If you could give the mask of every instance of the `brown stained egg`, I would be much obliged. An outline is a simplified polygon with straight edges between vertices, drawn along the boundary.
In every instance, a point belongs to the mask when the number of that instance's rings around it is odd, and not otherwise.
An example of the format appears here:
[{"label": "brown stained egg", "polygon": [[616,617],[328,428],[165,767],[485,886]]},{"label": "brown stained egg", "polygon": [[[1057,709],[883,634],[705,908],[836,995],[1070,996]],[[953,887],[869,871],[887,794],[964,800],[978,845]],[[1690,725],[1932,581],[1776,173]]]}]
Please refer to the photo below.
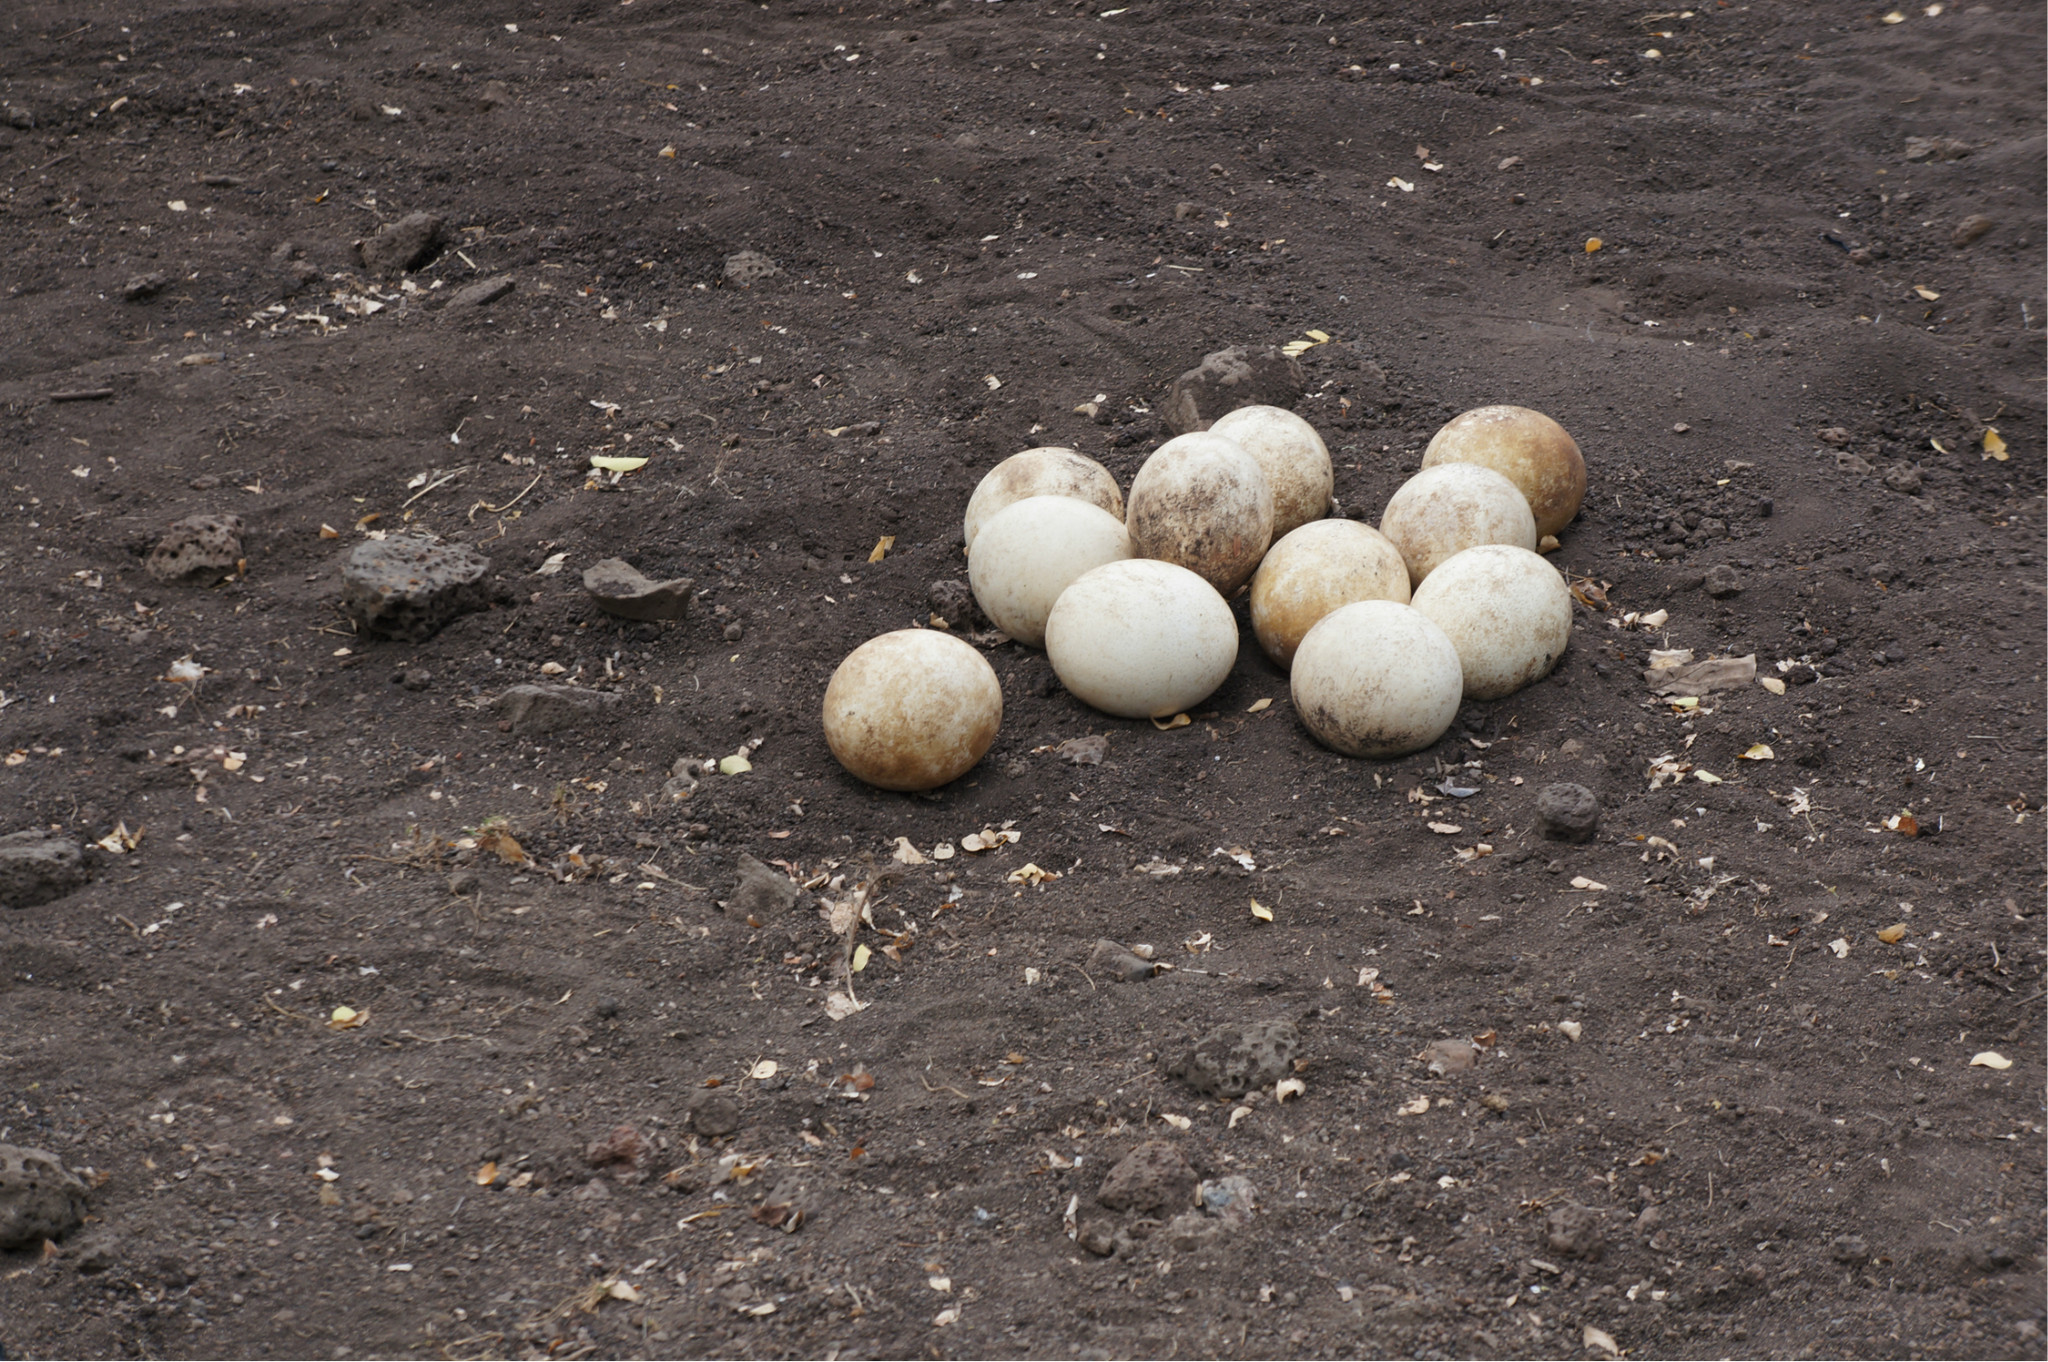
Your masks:
[{"label": "brown stained egg", "polygon": [[968,501],[963,523],[964,543],[971,550],[985,521],[1004,507],[1029,497],[1047,495],[1072,497],[1095,504],[1120,520],[1124,514],[1124,500],[1115,479],[1102,465],[1070,449],[1059,447],[1029,448],[1002,461],[985,475]]},{"label": "brown stained egg", "polygon": [[1379,529],[1401,551],[1413,586],[1418,586],[1436,565],[1457,552],[1480,544],[1504,543],[1534,551],[1538,542],[1534,518],[1520,490],[1503,475],[1472,463],[1446,463],[1422,469],[1393,493],[1383,514]]},{"label": "brown stained egg", "polygon": [[1287,409],[1268,405],[1251,405],[1228,412],[1211,426],[1209,432],[1235,441],[1252,455],[1266,475],[1274,496],[1273,538],[1277,541],[1295,529],[1327,515],[1333,488],[1333,472],[1326,445],[1310,423]]},{"label": "brown stained egg", "polygon": [[1363,601],[1340,607],[1311,628],[1296,653],[1290,679],[1292,704],[1311,733],[1322,743],[1344,754],[1384,759],[1404,755],[1433,744],[1447,729],[1458,711],[1462,689],[1462,674],[1457,650],[1439,627],[1411,607],[1387,601]]},{"label": "brown stained egg", "polygon": [[1250,612],[1254,630],[1263,651],[1278,667],[1288,668],[1300,643],[1311,627],[1331,611],[1357,601],[1378,599],[1407,604],[1410,593],[1408,572],[1399,550],[1377,530],[1356,521],[1323,518],[1299,527],[1272,546],[1251,582]]},{"label": "brown stained egg", "polygon": [[1462,665],[1464,697],[1477,700],[1499,699],[1548,674],[1565,652],[1572,628],[1572,597],[1563,576],[1537,554],[1508,545],[1484,545],[1462,551],[1443,561],[1413,594],[1413,607],[1438,625],[1456,648]]},{"label": "brown stained egg", "polygon": [[999,731],[1004,706],[996,674],[985,658],[967,643],[936,630],[907,629],[880,635],[859,646],[842,661],[828,685],[823,702],[823,728],[832,754],[853,776],[885,790],[911,791],[931,790],[963,775],[984,755]]},{"label": "brown stained egg", "polygon": [[970,555],[970,584],[983,611],[998,629],[1026,646],[1042,647],[1047,616],[1063,591],[1079,576],[1103,564],[1133,557],[1124,522],[1098,506],[1067,496],[1038,496],[1011,503],[985,521]]},{"label": "brown stained egg", "polygon": [[1522,491],[1532,511],[1539,535],[1559,535],[1579,511],[1587,489],[1586,469],[1582,453],[1573,438],[1554,419],[1531,409],[1509,405],[1494,405],[1467,411],[1449,421],[1432,438],[1421,461],[1424,469],[1446,463],[1469,463],[1489,468],[1508,478]]},{"label": "brown stained egg", "polygon": [[1247,581],[1270,545],[1273,521],[1273,492],[1259,462],[1234,441],[1206,431],[1176,436],[1152,452],[1133,480],[1126,522],[1134,551],[1142,557],[1162,560],[1191,570],[1226,596]]}]

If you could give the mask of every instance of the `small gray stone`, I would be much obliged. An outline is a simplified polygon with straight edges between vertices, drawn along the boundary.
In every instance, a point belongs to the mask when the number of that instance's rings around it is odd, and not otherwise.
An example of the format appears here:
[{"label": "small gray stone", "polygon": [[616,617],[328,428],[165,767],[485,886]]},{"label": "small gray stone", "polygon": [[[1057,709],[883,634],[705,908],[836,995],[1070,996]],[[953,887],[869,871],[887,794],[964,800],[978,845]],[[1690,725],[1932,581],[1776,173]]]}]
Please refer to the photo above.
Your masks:
[{"label": "small gray stone", "polygon": [[1553,1210],[1546,1219],[1544,1229],[1546,1243],[1553,1252],[1591,1260],[1600,1257],[1605,1247],[1604,1218],[1600,1212],[1574,1203],[1568,1203]]},{"label": "small gray stone", "polygon": [[723,275],[726,280],[743,287],[750,287],[756,283],[781,273],[779,265],[766,254],[752,250],[743,250],[727,256],[724,261]]},{"label": "small gray stone", "polygon": [[1111,1257],[1117,1252],[1117,1246],[1114,1222],[1098,1217],[1080,1224],[1075,1240],[1082,1249],[1097,1257]]},{"label": "small gray stone", "polygon": [[1835,1261],[1847,1264],[1857,1264],[1869,1261],[1871,1252],[1867,1241],[1860,1235],[1848,1234],[1835,1237],[1829,1244],[1830,1253]]},{"label": "small gray stone", "polygon": [[1208,354],[1200,365],[1183,373],[1173,382],[1160,410],[1163,421],[1175,435],[1207,430],[1216,420],[1231,411],[1251,404],[1291,407],[1305,389],[1305,376],[1299,363],[1269,346],[1255,352],[1240,345]]},{"label": "small gray stone", "polygon": [[743,626],[736,621],[727,624],[723,631],[723,638],[728,642],[740,642],[745,632]]},{"label": "small gray stone", "polygon": [[1967,247],[1997,226],[1995,220],[1983,214],[1973,214],[1960,221],[1951,233],[1952,244],[1958,248]]},{"label": "small gray stone", "polygon": [[1873,581],[1888,584],[1896,579],[1896,568],[1887,560],[1879,560],[1869,563],[1864,571],[1866,576]]},{"label": "small gray stone", "polygon": [[1198,1177],[1174,1145],[1158,1139],[1138,1145],[1111,1169],[1098,1192],[1097,1201],[1107,1209],[1145,1213],[1178,1211],[1193,1206]]},{"label": "small gray stone", "polygon": [[1175,1216],[1168,1223],[1163,1233],[1168,1243],[1175,1251],[1188,1252],[1207,1246],[1224,1235],[1227,1223],[1198,1211],[1187,1211]]},{"label": "small gray stone", "polygon": [[511,723],[511,730],[522,735],[539,734],[580,726],[609,712],[618,704],[620,697],[616,692],[606,692],[571,686],[524,684],[507,689],[491,702],[494,709]]},{"label": "small gray stone", "polygon": [[500,275],[470,283],[455,291],[443,306],[446,311],[472,310],[489,305],[513,291],[516,285],[510,276]]},{"label": "small gray stone", "polygon": [[136,302],[145,301],[157,295],[168,283],[167,276],[160,272],[151,272],[129,278],[119,289],[119,294],[125,301]]},{"label": "small gray stone", "polygon": [[736,881],[726,903],[726,910],[743,918],[751,917],[763,924],[787,911],[795,905],[801,893],[800,887],[785,874],[764,864],[749,854],[741,853],[735,860]]},{"label": "small gray stone", "polygon": [[1091,972],[1106,973],[1109,978],[1120,981],[1133,982],[1151,978],[1155,972],[1155,964],[1140,957],[1113,941],[1102,939],[1097,941],[1088,959],[1087,966]]},{"label": "small gray stone", "polygon": [[699,1097],[690,1107],[689,1118],[692,1127],[698,1134],[711,1138],[719,1138],[733,1134],[741,1126],[739,1107],[730,1097],[714,1093]]},{"label": "small gray stone", "polygon": [[39,1149],[0,1144],[0,1250],[29,1247],[60,1238],[81,1223],[86,1201],[86,1187],[51,1154]]},{"label": "small gray stone", "polygon": [[211,583],[223,574],[234,572],[243,552],[241,536],[245,523],[235,515],[201,515],[189,516],[174,523],[146,557],[145,568],[151,576],[165,583],[195,581]]},{"label": "small gray stone", "polygon": [[1596,833],[1601,814],[1599,799],[1592,790],[1578,783],[1560,782],[1545,786],[1537,795],[1536,809],[1542,835],[1553,840],[1578,843],[1590,840]]},{"label": "small gray stone", "polygon": [[343,603],[349,614],[371,632],[414,644],[425,640],[457,616],[488,607],[489,594],[483,580],[491,561],[467,545],[447,543],[429,535],[403,535],[357,544],[343,569]]},{"label": "small gray stone", "polygon": [[89,882],[92,873],[83,848],[75,841],[31,829],[0,837],[0,907],[25,908],[58,899]]},{"label": "small gray stone", "polygon": [[1923,488],[1923,475],[1918,466],[1906,461],[1900,461],[1887,468],[1881,479],[1887,488],[1904,495],[1918,495]]},{"label": "small gray stone", "polygon": [[1234,1224],[1249,1221],[1255,1210],[1257,1199],[1255,1188],[1248,1178],[1242,1175],[1233,1175],[1224,1178],[1202,1182],[1197,1190],[1197,1198],[1204,1213]]},{"label": "small gray stone", "polygon": [[440,246],[446,221],[438,215],[419,210],[385,226],[358,244],[358,252],[366,269],[386,277],[395,277],[426,263]]},{"label": "small gray stone", "polygon": [[946,621],[952,629],[973,633],[987,624],[967,582],[956,579],[943,579],[931,583],[928,589],[928,603],[931,613]]},{"label": "small gray stone", "polygon": [[1733,596],[1743,591],[1745,586],[1743,579],[1733,567],[1726,564],[1717,564],[1707,569],[1704,578],[1704,589],[1710,597],[1721,599]]},{"label": "small gray stone", "polygon": [[1473,1068],[1477,1062],[1478,1049],[1469,1041],[1453,1039],[1440,1039],[1427,1045],[1421,1055],[1429,1072],[1440,1076],[1465,1072]]},{"label": "small gray stone", "polygon": [[1835,457],[1836,470],[1854,475],[1866,474],[1872,471],[1872,467],[1868,461],[1860,456],[1849,452],[1838,452]]},{"label": "small gray stone", "polygon": [[1299,1036],[1292,1023],[1267,1021],[1219,1025],[1202,1038],[1185,1057],[1170,1067],[1169,1074],[1182,1079],[1198,1091],[1220,1097],[1231,1098],[1276,1083],[1290,1072],[1291,1062],[1299,1047]]},{"label": "small gray stone", "polygon": [[449,874],[445,880],[449,893],[459,897],[475,893],[480,886],[480,878],[476,871],[468,869],[460,869]]},{"label": "small gray stone", "polygon": [[691,597],[693,579],[681,578],[658,582],[649,579],[620,558],[600,560],[583,571],[583,587],[601,611],[618,617],[641,621],[662,621],[683,619]]}]

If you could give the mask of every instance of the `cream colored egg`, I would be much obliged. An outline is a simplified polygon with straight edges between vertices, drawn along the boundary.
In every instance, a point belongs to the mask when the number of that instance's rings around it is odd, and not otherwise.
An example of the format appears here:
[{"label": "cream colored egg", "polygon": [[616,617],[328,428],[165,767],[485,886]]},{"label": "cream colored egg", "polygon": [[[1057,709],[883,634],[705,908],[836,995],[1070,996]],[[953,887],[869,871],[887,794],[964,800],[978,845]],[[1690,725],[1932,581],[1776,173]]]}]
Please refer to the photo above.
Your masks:
[{"label": "cream colored egg", "polygon": [[1254,630],[1263,651],[1277,666],[1287,668],[1307,631],[1330,611],[1359,600],[1409,601],[1409,574],[1399,550],[1376,530],[1357,521],[1324,518],[1297,528],[1272,546],[1252,579],[1249,608]]},{"label": "cream colored egg", "polygon": [[1414,593],[1412,606],[1439,626],[1457,649],[1463,674],[1463,693],[1468,699],[1499,699],[1548,674],[1564,653],[1572,628],[1572,597],[1563,576],[1538,554],[1511,545],[1484,545],[1462,551],[1443,561]]},{"label": "cream colored egg", "polygon": [[1059,447],[1036,447],[1011,456],[986,473],[968,502],[963,521],[964,545],[971,550],[985,521],[997,512],[1018,500],[1041,495],[1067,496],[1089,502],[1122,519],[1125,504],[1116,480],[1102,465],[1070,449]]},{"label": "cream colored egg", "polygon": [[1506,543],[1534,551],[1538,541],[1534,518],[1526,500],[1513,482],[1497,472],[1471,463],[1446,463],[1423,469],[1401,486],[1387,503],[1379,529],[1401,551],[1414,587],[1439,563],[1457,552],[1481,544]]},{"label": "cream colored egg", "polygon": [[1133,480],[1126,521],[1135,553],[1188,568],[1226,595],[1249,579],[1272,540],[1273,490],[1257,460],[1234,441],[1209,432],[1195,432],[1173,438],[1152,453]]},{"label": "cream colored egg", "polygon": [[1166,717],[1192,707],[1211,694],[1230,673],[1238,652],[1238,629],[1229,605],[1206,580],[1185,568],[1159,560],[1135,558],[1098,567],[1075,580],[1055,603],[1045,625],[1045,648],[1055,672],[1070,693],[1100,711],[1130,718]]},{"label": "cream colored egg", "polygon": [[1581,508],[1587,485],[1585,462],[1578,445],[1559,423],[1540,412],[1518,406],[1494,405],[1467,411],[1452,419],[1433,436],[1424,454],[1423,468],[1449,462],[1470,463],[1490,468],[1511,480],[1523,493],[1532,510],[1539,535],[1559,535]]},{"label": "cream colored egg", "polygon": [[984,521],[970,556],[969,580],[981,609],[1000,631],[1029,646],[1042,647],[1046,618],[1062,592],[1077,578],[1096,567],[1133,557],[1124,522],[1098,506],[1069,496],[1036,496],[1012,503]]},{"label": "cream colored egg", "polygon": [[940,787],[965,773],[984,755],[999,731],[1003,706],[1001,688],[991,665],[969,644],[936,630],[908,629],[880,635],[859,646],[842,661],[825,690],[822,722],[830,751],[853,776],[884,789],[914,791]]},{"label": "cream colored egg", "polygon": [[1446,731],[1456,714],[1463,689],[1458,652],[1439,627],[1408,605],[1387,601],[1362,601],[1339,607],[1310,629],[1295,654],[1290,681],[1293,704],[1310,732],[1322,743],[1348,755],[1390,759],[1431,745]]},{"label": "cream colored egg", "polygon": [[1252,455],[1266,475],[1274,496],[1273,540],[1277,541],[1298,527],[1323,518],[1328,512],[1333,486],[1333,470],[1324,441],[1309,422],[1287,409],[1266,405],[1250,405],[1228,413],[1211,425],[1209,432],[1235,441]]}]

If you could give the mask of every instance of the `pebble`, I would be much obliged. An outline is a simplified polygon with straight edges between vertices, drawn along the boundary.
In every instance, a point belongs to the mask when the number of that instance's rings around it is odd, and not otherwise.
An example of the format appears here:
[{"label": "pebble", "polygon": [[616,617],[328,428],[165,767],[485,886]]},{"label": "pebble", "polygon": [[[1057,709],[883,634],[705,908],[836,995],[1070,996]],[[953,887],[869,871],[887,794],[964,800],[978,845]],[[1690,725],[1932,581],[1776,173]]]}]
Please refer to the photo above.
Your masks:
[{"label": "pebble", "polygon": [[781,273],[780,267],[772,258],[761,252],[752,250],[743,250],[726,256],[723,266],[723,277],[728,281],[745,288]]},{"label": "pebble", "polygon": [[353,549],[343,570],[343,604],[350,615],[371,632],[409,643],[423,642],[454,618],[489,606],[489,595],[483,580],[491,561],[467,545],[448,543],[429,535],[406,535],[362,542]]},{"label": "pebble", "polygon": [[1096,942],[1087,962],[1087,968],[1092,972],[1106,973],[1111,979],[1126,982],[1133,982],[1151,978],[1155,972],[1154,964],[1134,954],[1118,943],[1107,939],[1101,939]]},{"label": "pebble", "polygon": [[690,1107],[689,1117],[692,1128],[699,1134],[712,1139],[732,1135],[740,1126],[740,1114],[737,1104],[729,1097],[714,1092],[700,1097]]},{"label": "pebble", "polygon": [[801,894],[801,888],[785,874],[764,864],[749,854],[741,853],[735,860],[736,881],[726,903],[727,912],[764,923],[794,907]]},{"label": "pebble", "polygon": [[737,622],[727,623],[722,633],[724,640],[728,642],[739,642],[743,638],[744,632],[742,625]]},{"label": "pebble", "polygon": [[1870,1260],[1871,1252],[1868,1243],[1861,1235],[1847,1234],[1834,1237],[1829,1246],[1830,1255],[1835,1261],[1846,1264],[1859,1264]]},{"label": "pebble", "polygon": [[486,306],[512,292],[515,287],[514,279],[506,275],[499,275],[474,282],[454,291],[443,306],[444,311],[472,310]]},{"label": "pebble", "polygon": [[1886,469],[1882,479],[1884,485],[1891,490],[1906,495],[1916,495],[1922,490],[1923,478],[1921,470],[1911,462],[1901,461]]},{"label": "pebble", "polygon": [[394,222],[388,223],[358,244],[358,253],[366,269],[386,277],[393,277],[417,268],[428,261],[441,243],[446,222],[440,215],[417,210]]},{"label": "pebble", "polygon": [[1576,783],[1560,782],[1545,786],[1537,795],[1536,808],[1542,835],[1553,840],[1578,843],[1590,840],[1596,834],[1601,814],[1601,807],[1597,796],[1591,789]]},{"label": "pebble", "polygon": [[92,874],[83,848],[75,841],[36,830],[28,830],[0,837],[0,907],[25,908],[55,900],[88,883]]},{"label": "pebble", "polygon": [[209,583],[225,573],[233,572],[243,553],[242,534],[245,524],[237,515],[190,515],[172,524],[145,559],[145,568],[154,579],[167,583],[195,581]]},{"label": "pebble", "polygon": [[86,1187],[54,1155],[39,1149],[0,1144],[0,1249],[32,1247],[63,1236],[81,1223],[86,1203]]},{"label": "pebble", "polygon": [[474,870],[462,869],[450,873],[446,879],[446,885],[450,894],[460,897],[474,893],[480,888],[480,877]]},{"label": "pebble", "polygon": [[1445,1075],[1465,1072],[1473,1068],[1477,1061],[1477,1048],[1468,1041],[1452,1039],[1440,1039],[1429,1044],[1421,1054],[1428,1070],[1432,1074]]},{"label": "pebble", "polygon": [[168,282],[167,276],[160,272],[151,272],[130,278],[118,290],[123,300],[133,302],[146,301],[162,291]]},{"label": "pebble", "polygon": [[1154,1140],[1139,1144],[1110,1170],[1097,1195],[1098,1203],[1111,1210],[1147,1213],[1184,1209],[1192,1206],[1199,1179],[1176,1146],[1164,1140]]},{"label": "pebble", "polygon": [[691,598],[693,579],[681,578],[658,582],[648,578],[621,559],[609,558],[593,564],[584,570],[582,580],[584,588],[601,611],[617,617],[639,621],[668,621],[683,619]]},{"label": "pebble", "polygon": [[491,701],[491,706],[510,726],[510,731],[523,735],[545,733],[578,726],[616,707],[621,697],[615,692],[597,691],[581,687],[554,685],[522,684],[506,690]]},{"label": "pebble", "polygon": [[956,579],[943,579],[930,584],[927,599],[931,614],[945,620],[950,628],[967,632],[977,631],[987,623],[974,598],[969,583]]},{"label": "pebble", "polygon": [[1992,230],[1997,225],[1993,219],[1983,214],[1973,214],[1960,221],[1951,233],[1952,244],[1958,248],[1967,247]]},{"label": "pebble", "polygon": [[1224,1098],[1239,1097],[1252,1089],[1270,1086],[1291,1072],[1291,1062],[1299,1047],[1299,1034],[1291,1023],[1275,1021],[1221,1024],[1205,1035],[1185,1057],[1175,1063],[1168,1072],[1201,1092]]},{"label": "pebble", "polygon": [[1181,374],[1171,386],[1161,408],[1161,417],[1174,435],[1206,430],[1220,417],[1243,406],[1262,404],[1290,408],[1305,389],[1305,376],[1299,363],[1270,345],[1257,351],[1235,346],[1206,355],[1200,365]]},{"label": "pebble", "polygon": [[1717,564],[1706,570],[1703,585],[1708,596],[1718,599],[1731,597],[1743,591],[1745,587],[1744,580],[1734,568],[1726,564]]}]

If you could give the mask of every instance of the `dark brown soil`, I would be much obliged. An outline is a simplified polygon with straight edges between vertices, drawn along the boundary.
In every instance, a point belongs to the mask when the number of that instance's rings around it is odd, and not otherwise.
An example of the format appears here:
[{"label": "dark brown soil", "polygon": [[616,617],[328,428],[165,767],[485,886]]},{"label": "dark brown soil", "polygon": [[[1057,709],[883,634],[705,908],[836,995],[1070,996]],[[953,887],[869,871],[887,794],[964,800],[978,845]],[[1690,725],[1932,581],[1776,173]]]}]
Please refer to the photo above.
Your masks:
[{"label": "dark brown soil", "polygon": [[[1968,1357],[2042,1355],[2043,59],[2038,5],[1816,5],[1566,6],[926,3],[19,3],[0,60],[7,530],[0,537],[0,826],[141,837],[69,897],[0,915],[0,1141],[48,1148],[98,1184],[81,1231],[0,1260],[0,1344],[9,1356],[1607,1356]],[[1161,436],[1155,409],[1171,377],[1223,344],[1278,345],[1314,329],[1303,412],[1329,438],[1344,509],[1373,518],[1439,424],[1469,406],[1510,400],[1551,412],[1583,443],[1592,492],[1554,561],[1604,590],[1558,671],[1403,762],[1348,761],[1313,744],[1255,646],[1189,727],[1108,721],[1063,694],[1041,654],[996,644],[1006,725],[975,772],[931,797],[877,794],[839,772],[815,719],[831,668],[865,637],[926,620],[929,584],[964,576],[959,516],[982,471],[1027,444],[1070,443],[1128,479]],[[338,567],[363,534],[413,525],[489,554],[492,604],[413,646],[351,632]],[[1248,1177],[1258,1212],[1209,1238],[1095,1201],[1108,1170],[1144,1140],[1167,1140],[1200,1178]],[[1213,1025],[1276,1020],[1299,1028],[1299,1098],[1208,1099],[1167,1071]],[[1022,840],[877,884],[857,1015],[829,1018],[842,945],[818,914],[891,857],[1010,821]],[[504,731],[486,701],[551,664],[622,697],[607,716],[535,738]],[[177,518],[241,516],[246,567],[195,587],[159,584],[143,557]],[[591,609],[580,570],[612,555],[701,592],[684,623],[624,624]],[[1673,709],[1640,676],[1652,646],[1743,656],[1784,680]],[[782,910],[724,910],[742,853],[839,881]],[[404,280],[370,278],[353,243],[422,210],[448,231]],[[1562,778],[1598,791],[1602,831],[1585,846],[1535,836],[1535,793]],[[758,744],[750,770],[664,796],[671,763]],[[1183,968],[1127,984],[1086,963],[1105,936]],[[1425,1045],[1478,1036],[1476,1068],[1432,1076]],[[1107,732],[1103,764],[1070,766],[1049,745]],[[587,466],[596,453],[650,457],[615,483]],[[1697,772],[1652,789],[1667,754]]]}]

